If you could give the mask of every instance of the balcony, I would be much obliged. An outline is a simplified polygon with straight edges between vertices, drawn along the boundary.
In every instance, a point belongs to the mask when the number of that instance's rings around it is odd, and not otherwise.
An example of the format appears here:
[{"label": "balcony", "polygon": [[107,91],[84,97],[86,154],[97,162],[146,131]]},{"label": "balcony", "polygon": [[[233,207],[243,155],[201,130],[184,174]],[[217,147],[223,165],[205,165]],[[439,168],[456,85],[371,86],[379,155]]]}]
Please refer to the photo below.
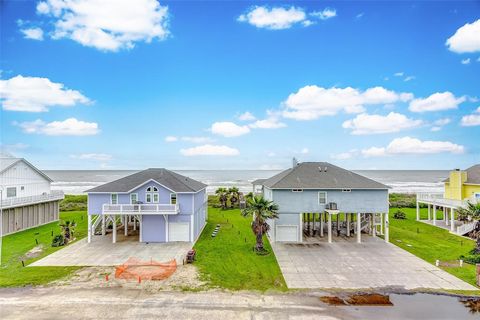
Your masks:
[{"label": "balcony", "polygon": [[133,214],[151,214],[174,215],[179,213],[180,209],[178,204],[104,204],[102,210],[102,214],[118,214],[122,215]]},{"label": "balcony", "polygon": [[448,199],[444,198],[444,193],[417,193],[417,201],[421,203],[425,203],[443,207],[443,206],[448,207],[452,207],[457,208],[466,206],[468,202],[477,203],[478,199],[472,197],[464,200],[460,200]]},{"label": "balcony", "polygon": [[8,198],[1,201],[1,208],[4,209],[21,206],[32,205],[39,203],[52,201],[64,199],[64,192],[57,190],[55,190],[48,193],[33,196],[21,197]]}]

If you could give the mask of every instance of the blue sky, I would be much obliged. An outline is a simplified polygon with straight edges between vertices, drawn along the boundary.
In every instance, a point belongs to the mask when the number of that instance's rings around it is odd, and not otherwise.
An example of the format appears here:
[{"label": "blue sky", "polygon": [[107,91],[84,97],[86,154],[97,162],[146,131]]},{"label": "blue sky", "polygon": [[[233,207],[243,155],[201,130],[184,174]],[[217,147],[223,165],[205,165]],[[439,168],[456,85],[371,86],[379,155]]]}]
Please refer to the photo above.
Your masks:
[{"label": "blue sky", "polygon": [[328,161],[350,169],[446,169],[469,166],[480,161],[480,2],[377,2],[373,1],[337,2],[189,1],[159,2],[151,0],[116,2],[113,7],[102,1],[83,1],[4,1],[1,5],[1,57],[0,64],[1,142],[3,150],[26,158],[43,169],[141,169],[147,167],[164,167],[176,169],[275,169],[287,167],[295,156],[301,161]]}]

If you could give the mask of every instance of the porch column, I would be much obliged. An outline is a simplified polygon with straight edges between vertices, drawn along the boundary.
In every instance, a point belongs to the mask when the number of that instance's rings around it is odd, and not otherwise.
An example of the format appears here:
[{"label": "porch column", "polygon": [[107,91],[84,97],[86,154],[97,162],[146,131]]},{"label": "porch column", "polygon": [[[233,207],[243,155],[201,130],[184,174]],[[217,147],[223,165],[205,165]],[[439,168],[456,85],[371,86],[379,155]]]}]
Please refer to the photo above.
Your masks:
[{"label": "porch column", "polygon": [[91,233],[92,225],[91,227],[92,218],[90,214],[87,215],[88,233],[87,231],[88,239],[88,243],[92,242],[91,241]]},{"label": "porch column", "polygon": [[320,219],[320,236],[323,237],[324,235],[324,214],[322,213],[321,212],[319,217]]},{"label": "porch column", "polygon": [[316,213],[312,213],[313,221],[312,236],[315,236],[315,219]]},{"label": "porch column", "polygon": [[357,213],[357,243],[361,243],[361,213]]},{"label": "porch column", "polygon": [[113,221],[112,238],[112,243],[116,243],[117,229],[116,221],[116,217],[117,216],[113,215]]},{"label": "porch column", "polygon": [[418,199],[416,202],[416,220],[419,221],[420,219],[420,213]]},{"label": "porch column", "polygon": [[451,223],[450,228],[451,232],[454,232],[455,230],[454,214],[455,212],[453,208],[450,208],[450,212],[451,216],[450,215],[451,221],[450,221]]},{"label": "porch column", "polygon": [[372,216],[372,228],[373,228],[372,232],[372,236],[375,237],[376,237],[376,222],[375,224],[376,217],[376,213],[373,213]]},{"label": "porch column", "polygon": [[133,225],[133,230],[136,231],[137,223],[137,219],[135,215],[133,217],[132,215]]},{"label": "porch column", "polygon": [[437,209],[436,205],[433,205],[433,225],[436,226],[436,222],[437,212],[436,213]]},{"label": "porch column", "polygon": [[385,215],[381,214],[380,217],[380,234],[382,235],[384,234],[383,229],[384,220],[383,217]]},{"label": "porch column", "polygon": [[385,242],[389,243],[389,214],[387,213],[385,213]]},{"label": "porch column", "polygon": [[328,243],[332,243],[332,222],[331,215],[332,214],[328,213]]},{"label": "porch column", "polygon": [[428,204],[428,220],[430,223],[431,219],[431,206],[432,205]]},{"label": "porch column", "polygon": [[448,218],[447,211],[446,207],[443,207],[443,217],[446,225],[448,226],[449,224]]},{"label": "porch column", "polygon": [[128,216],[127,214],[124,218],[124,235],[127,236],[128,236]]},{"label": "porch column", "polygon": [[105,236],[106,232],[106,217],[103,213],[102,215],[102,236]]},{"label": "porch column", "polygon": [[350,237],[350,229],[349,214],[347,213],[345,213],[346,227],[347,238],[348,237]]},{"label": "porch column", "polygon": [[143,238],[142,233],[143,235],[142,219],[143,216],[141,215],[139,215],[139,242],[143,242]]}]

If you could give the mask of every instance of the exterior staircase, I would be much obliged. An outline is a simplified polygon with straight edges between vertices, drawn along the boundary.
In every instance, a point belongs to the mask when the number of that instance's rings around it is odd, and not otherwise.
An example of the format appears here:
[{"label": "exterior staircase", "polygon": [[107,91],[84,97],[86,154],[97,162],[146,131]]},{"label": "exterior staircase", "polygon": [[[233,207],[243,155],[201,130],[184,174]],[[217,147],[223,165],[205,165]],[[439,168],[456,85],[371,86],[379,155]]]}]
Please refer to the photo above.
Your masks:
[{"label": "exterior staircase", "polygon": [[470,232],[475,228],[476,222],[477,221],[473,221],[473,222],[463,224],[463,225],[457,227],[455,233],[458,235],[462,236]]}]

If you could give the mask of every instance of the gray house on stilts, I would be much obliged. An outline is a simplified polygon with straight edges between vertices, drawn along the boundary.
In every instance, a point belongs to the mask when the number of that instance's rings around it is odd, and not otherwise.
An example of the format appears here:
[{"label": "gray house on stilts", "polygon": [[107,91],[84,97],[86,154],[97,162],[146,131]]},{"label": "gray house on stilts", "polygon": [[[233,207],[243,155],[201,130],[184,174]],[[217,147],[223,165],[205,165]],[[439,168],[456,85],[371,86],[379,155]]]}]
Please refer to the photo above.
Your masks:
[{"label": "gray house on stilts", "polygon": [[266,198],[276,203],[279,207],[279,218],[267,222],[270,226],[269,236],[271,241],[288,242],[302,242],[311,237],[328,237],[328,243],[332,242],[333,235],[349,237],[356,235],[357,242],[361,243],[361,234],[366,232],[374,236],[379,234],[384,235],[385,241],[389,241],[388,209],[389,211],[388,192],[389,187],[378,182],[326,162],[311,162],[297,163],[295,160],[292,167],[268,179],[261,179],[254,181],[254,192],[262,194]]}]

